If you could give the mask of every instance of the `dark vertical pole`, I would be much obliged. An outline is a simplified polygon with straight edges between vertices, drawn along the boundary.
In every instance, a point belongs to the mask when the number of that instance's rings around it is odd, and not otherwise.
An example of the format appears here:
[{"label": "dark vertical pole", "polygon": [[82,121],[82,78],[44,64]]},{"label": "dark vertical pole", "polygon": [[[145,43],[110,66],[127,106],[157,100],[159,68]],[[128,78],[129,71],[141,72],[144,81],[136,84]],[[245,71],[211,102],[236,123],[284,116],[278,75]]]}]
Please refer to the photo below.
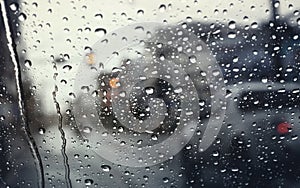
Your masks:
[{"label": "dark vertical pole", "polygon": [[24,96],[22,80],[21,73],[21,69],[18,54],[17,54],[15,38],[16,38],[15,32],[13,29],[14,27],[12,23],[13,19],[12,19],[7,11],[9,8],[8,1],[0,0],[0,18],[3,25],[1,26],[4,31],[0,34],[3,34],[7,44],[3,44],[1,47],[5,49],[7,54],[10,56],[8,60],[13,65],[14,71],[14,78],[16,86],[17,95],[15,101],[18,105],[19,110],[20,122],[23,125],[20,127],[25,134],[27,141],[29,145],[32,156],[33,156],[36,167],[38,178],[38,187],[45,188],[44,173],[41,156],[40,155],[35,141],[32,135],[28,124],[24,101]]}]

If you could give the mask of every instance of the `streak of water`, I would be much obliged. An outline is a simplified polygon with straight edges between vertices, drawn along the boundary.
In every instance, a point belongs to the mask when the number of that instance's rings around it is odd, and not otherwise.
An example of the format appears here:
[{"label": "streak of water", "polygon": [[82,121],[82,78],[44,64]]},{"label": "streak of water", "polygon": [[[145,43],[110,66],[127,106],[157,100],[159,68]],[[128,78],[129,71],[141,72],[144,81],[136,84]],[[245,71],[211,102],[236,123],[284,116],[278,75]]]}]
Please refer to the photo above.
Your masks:
[{"label": "streak of water", "polygon": [[5,2],[4,0],[0,0],[0,5],[3,19],[4,23],[4,27],[6,32],[6,37],[8,42],[7,46],[9,50],[12,63],[13,63],[15,75],[17,92],[18,96],[18,101],[19,111],[21,118],[22,129],[23,129],[27,140],[30,147],[31,152],[33,156],[36,167],[38,178],[39,187],[45,188],[44,177],[44,172],[41,157],[40,155],[34,139],[32,135],[31,136],[30,128],[29,128],[26,116],[26,112],[24,106],[23,93],[21,75],[21,71],[20,66],[15,48],[14,49],[13,36],[10,29],[9,22],[6,9]]},{"label": "streak of water", "polygon": [[56,86],[55,84],[55,88],[53,92],[52,91],[53,100],[54,102],[56,107],[57,113],[59,120],[58,128],[60,132],[62,141],[61,151],[63,158],[64,161],[65,177],[67,187],[70,188],[72,187],[70,176],[70,168],[68,162],[68,157],[66,153],[66,143],[67,143],[64,130],[63,129],[63,117],[61,113],[60,106],[56,98],[56,94],[58,90],[57,84]]}]

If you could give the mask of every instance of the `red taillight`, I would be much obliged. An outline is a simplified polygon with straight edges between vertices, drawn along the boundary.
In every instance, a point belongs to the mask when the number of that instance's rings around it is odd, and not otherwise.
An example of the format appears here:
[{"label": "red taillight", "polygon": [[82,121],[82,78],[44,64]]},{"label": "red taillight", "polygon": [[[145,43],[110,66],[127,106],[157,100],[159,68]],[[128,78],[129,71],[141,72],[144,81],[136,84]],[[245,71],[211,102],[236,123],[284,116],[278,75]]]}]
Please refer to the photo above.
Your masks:
[{"label": "red taillight", "polygon": [[290,124],[286,122],[281,122],[283,123],[278,124],[276,128],[277,132],[280,134],[284,134],[288,133],[291,128],[292,128]]}]

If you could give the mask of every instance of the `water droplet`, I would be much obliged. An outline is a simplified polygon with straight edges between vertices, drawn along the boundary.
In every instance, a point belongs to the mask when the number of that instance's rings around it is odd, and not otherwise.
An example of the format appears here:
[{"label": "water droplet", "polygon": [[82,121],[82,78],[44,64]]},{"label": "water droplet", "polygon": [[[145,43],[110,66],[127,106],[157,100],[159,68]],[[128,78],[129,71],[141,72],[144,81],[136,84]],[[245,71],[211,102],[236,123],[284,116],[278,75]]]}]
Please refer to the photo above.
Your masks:
[{"label": "water droplet", "polygon": [[160,54],[159,58],[162,62],[163,60],[164,62],[165,58],[164,54]]},{"label": "water droplet", "polygon": [[168,177],[164,177],[163,180],[164,183],[168,183],[169,182],[169,178]]},{"label": "water droplet", "polygon": [[103,15],[99,13],[97,14],[95,14],[95,18],[98,19],[102,19],[103,17]]},{"label": "water droplet", "polygon": [[298,138],[298,136],[296,135],[294,135],[290,138],[293,140],[297,140]]},{"label": "water droplet", "polygon": [[198,51],[202,51],[203,48],[201,44],[200,43],[197,47],[196,45],[196,50]]},{"label": "water droplet", "polygon": [[189,57],[190,62],[192,63],[196,63],[197,62],[197,58],[193,55]]},{"label": "water droplet", "polygon": [[236,56],[233,58],[233,62],[236,63],[238,62],[239,58],[240,57]]},{"label": "water droplet", "polygon": [[84,48],[84,52],[87,54],[92,53],[92,48],[88,46],[85,46]]},{"label": "water droplet", "polygon": [[193,21],[192,17],[188,17],[187,16],[186,21],[190,23],[191,22]]},{"label": "water droplet", "polygon": [[76,183],[81,183],[81,179],[76,179],[76,181],[75,179]]},{"label": "water droplet", "polygon": [[32,66],[32,62],[30,60],[26,60],[25,59],[24,64],[27,68],[30,68]]},{"label": "water droplet", "polygon": [[5,116],[3,115],[0,116],[0,121],[4,121],[5,120]]},{"label": "water droplet", "polygon": [[251,25],[251,28],[255,29],[259,27],[258,26],[257,22],[253,22]]},{"label": "water droplet", "polygon": [[33,2],[32,4],[36,9],[38,6],[39,5],[35,2]]},{"label": "water droplet", "polygon": [[274,49],[274,51],[276,51],[280,50],[280,46],[275,46]]},{"label": "water droplet", "polygon": [[146,87],[145,90],[148,95],[149,95],[153,94],[155,89],[152,87]]},{"label": "water droplet", "polygon": [[39,134],[43,135],[43,133],[44,135],[46,131],[45,128],[41,128],[43,127],[39,128]]},{"label": "water droplet", "polygon": [[183,91],[182,87],[179,86],[175,88],[174,91],[176,93],[181,93]]},{"label": "water droplet", "polygon": [[187,151],[188,150],[192,149],[192,146],[190,144],[186,146]]},{"label": "water droplet", "polygon": [[84,93],[88,93],[89,91],[89,87],[87,86],[82,86],[81,89]]},{"label": "water droplet", "polygon": [[219,70],[214,70],[212,71],[213,75],[214,76],[218,76],[220,74]]},{"label": "water droplet", "polygon": [[158,139],[157,135],[153,134],[151,137],[151,139],[157,141],[155,140],[159,140]]},{"label": "water droplet", "polygon": [[120,97],[125,97],[126,96],[126,92],[125,91],[121,91],[119,94]]},{"label": "water droplet", "polygon": [[89,185],[88,186],[93,184],[95,182],[91,179],[85,179],[84,183],[85,181],[85,185]]},{"label": "water droplet", "polygon": [[124,127],[120,126],[118,129],[118,132],[123,132],[124,131]]},{"label": "water droplet", "polygon": [[27,18],[26,14],[22,13],[20,13],[20,15],[18,17],[19,21],[21,21],[21,22],[26,20]]},{"label": "water droplet", "polygon": [[126,145],[126,142],[125,141],[121,141],[120,144],[122,146]]},{"label": "water droplet", "polygon": [[219,156],[219,152],[218,151],[214,151],[212,155],[215,157],[218,157]]},{"label": "water droplet", "polygon": [[229,32],[228,34],[228,38],[232,39],[236,38],[236,33],[234,32]]},{"label": "water droplet", "polygon": [[274,7],[277,8],[280,6],[280,2],[278,1],[277,0],[274,4]]},{"label": "water droplet", "polygon": [[111,169],[112,168],[108,165],[102,165],[101,167],[104,172],[109,172]]},{"label": "water droplet", "polygon": [[143,179],[146,181],[148,181],[149,177],[145,175],[144,174]]},{"label": "water droplet", "polygon": [[138,10],[137,13],[138,16],[143,16],[144,15],[144,11],[142,10]]},{"label": "water droplet", "polygon": [[199,105],[203,107],[204,105],[205,107],[205,102],[206,101],[203,100],[199,101]]},{"label": "water droplet", "polygon": [[162,4],[159,6],[159,11],[162,12],[164,12],[166,9],[166,5]]},{"label": "water droplet", "polygon": [[73,67],[69,65],[65,65],[64,67],[63,65],[63,70],[66,71],[70,71],[72,68]]},{"label": "water droplet", "polygon": [[140,26],[139,26],[135,27],[136,32],[137,31],[142,31],[140,32],[144,31],[144,27]]},{"label": "water droplet", "polygon": [[86,126],[84,127],[83,128],[83,132],[88,134],[92,132],[92,128],[87,126]]},{"label": "water droplet", "polygon": [[261,83],[267,83],[268,82],[268,78],[267,77],[263,77],[261,81],[263,82]]},{"label": "water droplet", "polygon": [[95,34],[100,37],[106,36],[104,35],[107,33],[106,29],[102,28],[99,28],[95,29]]},{"label": "water droplet", "polygon": [[239,72],[241,70],[237,67],[235,67],[231,70],[234,72]]},{"label": "water droplet", "polygon": [[236,27],[236,22],[234,21],[230,21],[228,24],[229,28],[231,29],[235,29]]},{"label": "water droplet", "polygon": [[17,3],[11,3],[10,6],[9,6],[12,11],[14,11],[18,10],[19,6]]},{"label": "water droplet", "polygon": [[98,95],[98,91],[96,90],[92,92],[92,96],[95,97],[99,96]]},{"label": "water droplet", "polygon": [[69,54],[64,54],[63,57],[64,60],[66,61],[70,60],[70,58]]},{"label": "water droplet", "polygon": [[143,143],[143,140],[138,140],[137,143],[139,145]]},{"label": "water droplet", "polygon": [[69,96],[73,99],[77,98],[76,97],[76,95],[72,92],[68,94],[70,95]]}]

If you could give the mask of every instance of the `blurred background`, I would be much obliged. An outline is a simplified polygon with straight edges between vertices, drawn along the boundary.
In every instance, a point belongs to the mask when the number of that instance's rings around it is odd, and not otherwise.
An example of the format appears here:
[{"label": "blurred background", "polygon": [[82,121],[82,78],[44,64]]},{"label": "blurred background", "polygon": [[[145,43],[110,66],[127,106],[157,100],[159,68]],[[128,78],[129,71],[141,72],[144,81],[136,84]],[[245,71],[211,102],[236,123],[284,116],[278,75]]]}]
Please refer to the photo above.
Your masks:
[{"label": "blurred background", "polygon": [[[193,187],[256,187],[268,185],[272,187],[298,187],[300,179],[299,164],[299,114],[300,32],[300,2],[296,0],[214,1],[181,0],[177,1],[155,1],[127,0],[108,2],[90,1],[46,1],[42,2],[21,0],[1,0],[0,39],[0,122],[1,128],[0,141],[0,183],[1,187]],[[95,43],[111,35],[118,29],[126,26],[146,22],[156,22],[165,26],[178,27],[192,33],[207,45],[222,71],[226,104],[225,118],[220,131],[210,148],[204,152],[199,152],[198,147],[202,133],[196,131],[187,145],[171,159],[156,165],[141,168],[125,166],[105,160],[95,151],[95,147],[87,135],[97,127],[97,122],[91,126],[73,113],[76,106],[92,105],[95,103],[87,103],[74,90],[76,79],[88,55],[92,54]],[[98,77],[101,87],[95,90],[100,110],[98,117],[108,129],[108,133],[117,137],[122,132],[114,114],[103,115],[106,106],[113,112],[110,96],[114,86],[111,80],[117,76],[115,69]],[[206,98],[200,102],[199,125],[207,126],[211,111],[211,97],[207,91],[207,82],[193,79],[199,98]],[[155,97],[160,97],[167,103],[173,100],[161,97],[164,88],[169,88],[168,84],[154,82],[155,88],[159,92]],[[79,115],[84,119],[88,119],[92,113],[78,110]],[[167,104],[168,110],[173,109],[173,116],[181,110]],[[134,133],[127,130],[125,136],[133,137]],[[145,112],[134,109],[132,113],[141,114]],[[190,61],[182,62],[188,67],[192,66]],[[152,136],[149,143],[156,144]],[[104,62],[104,69],[110,66]],[[115,54],[105,54],[109,58]],[[165,132],[158,136],[164,138]],[[143,102],[138,107],[145,107]],[[200,71],[194,74],[202,75]],[[86,75],[92,74],[87,71]]]}]

